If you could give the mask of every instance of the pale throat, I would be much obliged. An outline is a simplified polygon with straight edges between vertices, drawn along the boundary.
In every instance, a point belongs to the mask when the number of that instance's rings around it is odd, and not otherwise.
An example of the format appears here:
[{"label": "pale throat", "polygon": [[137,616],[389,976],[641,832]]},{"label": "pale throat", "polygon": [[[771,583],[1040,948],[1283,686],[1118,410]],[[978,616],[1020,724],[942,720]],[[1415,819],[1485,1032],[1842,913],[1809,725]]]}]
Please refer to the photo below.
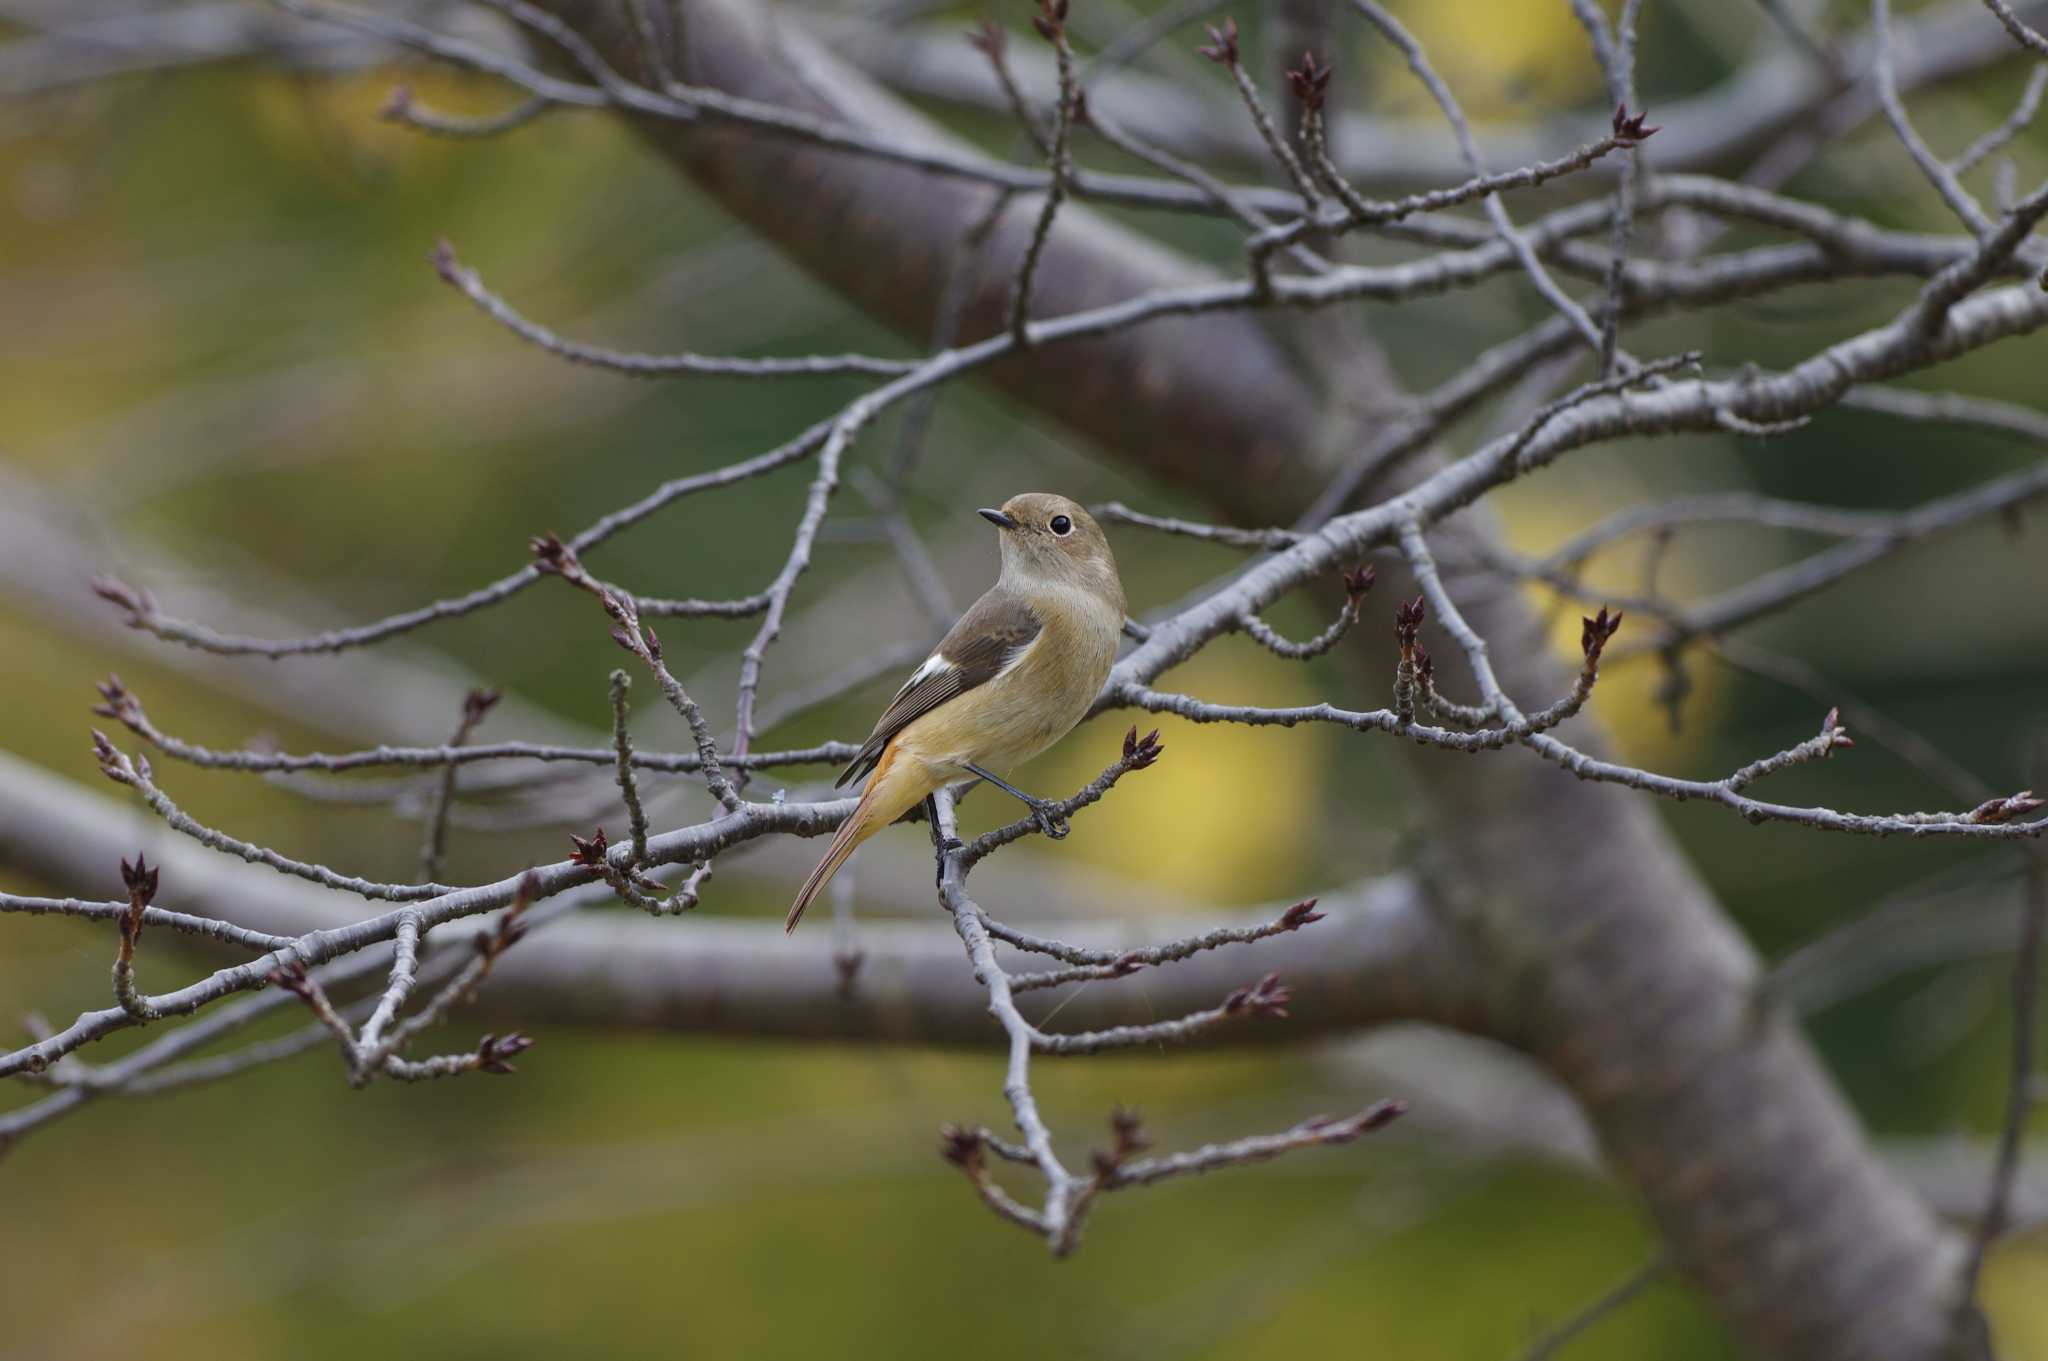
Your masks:
[{"label": "pale throat", "polygon": [[1103,615],[1111,618],[1113,628],[1121,634],[1123,611],[1123,593],[1113,563],[1099,560],[1078,561],[1064,558],[1050,561],[1029,557],[1006,547],[998,583],[1037,608],[1041,603],[1077,624],[1098,622]]}]

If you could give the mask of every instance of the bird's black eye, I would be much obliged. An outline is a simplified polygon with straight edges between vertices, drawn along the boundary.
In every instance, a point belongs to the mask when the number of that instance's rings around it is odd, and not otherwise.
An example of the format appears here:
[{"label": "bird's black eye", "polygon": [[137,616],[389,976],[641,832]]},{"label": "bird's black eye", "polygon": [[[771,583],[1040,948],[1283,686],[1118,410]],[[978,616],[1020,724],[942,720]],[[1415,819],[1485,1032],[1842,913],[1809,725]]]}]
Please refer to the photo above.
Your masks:
[{"label": "bird's black eye", "polygon": [[1055,535],[1064,536],[1072,531],[1072,523],[1069,517],[1060,515],[1052,518],[1048,526]]}]

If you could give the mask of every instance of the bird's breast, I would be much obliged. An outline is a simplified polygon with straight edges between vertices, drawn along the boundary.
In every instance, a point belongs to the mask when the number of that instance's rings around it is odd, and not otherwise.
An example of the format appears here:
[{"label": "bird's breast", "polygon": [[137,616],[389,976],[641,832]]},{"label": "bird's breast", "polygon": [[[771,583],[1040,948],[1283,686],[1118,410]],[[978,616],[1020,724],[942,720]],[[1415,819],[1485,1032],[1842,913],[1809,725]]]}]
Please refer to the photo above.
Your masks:
[{"label": "bird's breast", "polygon": [[1071,731],[1086,714],[1113,667],[1123,619],[1098,602],[1088,602],[1093,608],[1076,608],[1063,601],[1045,607],[1033,602],[1044,623],[1039,634],[1010,666],[989,681],[912,724],[903,734],[903,746],[930,764],[957,772],[968,763],[998,770],[1028,761]]}]

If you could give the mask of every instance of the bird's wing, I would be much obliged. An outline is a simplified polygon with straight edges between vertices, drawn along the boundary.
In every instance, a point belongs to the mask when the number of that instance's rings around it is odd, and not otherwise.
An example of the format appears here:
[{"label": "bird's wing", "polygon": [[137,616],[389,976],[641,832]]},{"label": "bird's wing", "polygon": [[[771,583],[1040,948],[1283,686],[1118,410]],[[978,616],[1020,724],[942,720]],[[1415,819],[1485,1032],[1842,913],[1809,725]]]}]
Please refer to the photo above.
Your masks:
[{"label": "bird's wing", "polygon": [[1027,603],[1014,594],[999,588],[989,591],[967,611],[897,693],[857,754],[835,783],[841,787],[871,771],[889,741],[917,718],[996,677],[1038,636],[1043,624]]}]

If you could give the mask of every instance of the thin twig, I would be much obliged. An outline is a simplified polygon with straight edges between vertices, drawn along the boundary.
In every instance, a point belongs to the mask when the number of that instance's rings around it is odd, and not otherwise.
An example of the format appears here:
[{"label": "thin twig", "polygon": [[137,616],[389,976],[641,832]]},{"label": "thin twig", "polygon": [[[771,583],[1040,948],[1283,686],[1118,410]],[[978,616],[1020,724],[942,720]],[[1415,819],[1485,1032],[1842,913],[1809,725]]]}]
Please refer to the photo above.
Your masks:
[{"label": "thin twig", "polygon": [[1340,641],[1357,621],[1363,599],[1374,583],[1374,569],[1369,565],[1344,575],[1346,600],[1336,619],[1318,635],[1304,642],[1293,642],[1279,635],[1254,612],[1247,611],[1240,617],[1240,627],[1247,635],[1280,657],[1292,660],[1308,660],[1326,653]]},{"label": "thin twig", "polygon": [[[1353,8],[1402,54],[1410,69],[1433,98],[1452,129],[1470,173],[1476,177],[1486,176],[1487,170],[1467,120],[1450,89],[1433,68],[1419,42],[1375,0],[1350,0]],[[1580,305],[1563,292],[1538,259],[1525,236],[1515,227],[1497,191],[1488,193],[1482,200],[1492,224],[1512,251],[1538,292],[1567,319],[1598,355],[1603,345],[1600,331]]]},{"label": "thin twig", "polygon": [[2012,976],[2012,1023],[2007,1102],[1983,1211],[1971,1235],[1960,1279],[1959,1298],[1964,1308],[1974,1307],[1986,1255],[2007,1225],[2013,1189],[2018,1177],[2023,1140],[2029,1115],[2036,1106],[2035,1087],[2036,1056],[2039,1049],[2040,1004],[2044,926],[2048,926],[2048,862],[2040,855],[2029,855],[2025,878],[2025,902]]},{"label": "thin twig", "polygon": [[1211,45],[1200,49],[1202,55],[1224,66],[1231,77],[1261,139],[1300,197],[1302,211],[1312,213],[1322,199],[1295,151],[1275,127],[1256,85],[1242,63],[1238,43],[1238,28],[1234,19],[1227,18],[1222,25],[1210,27]]},{"label": "thin twig", "polygon": [[[465,616],[505,600],[541,579],[542,573],[532,565],[464,595],[443,599],[369,623],[290,639],[269,639],[221,633],[205,626],[162,615],[150,594],[107,576],[94,580],[94,592],[124,612],[127,626],[147,631],[165,640],[215,654],[275,657],[334,653],[374,644],[442,620]],[[640,522],[675,501],[706,490],[732,485],[808,457],[825,441],[831,426],[823,421],[767,453],[707,473],[690,475],[666,482],[638,501],[604,516],[566,543],[579,554]]]},{"label": "thin twig", "polygon": [[1959,177],[2008,144],[2031,124],[2042,103],[2044,92],[2048,92],[2048,61],[2035,66],[2012,113],[2000,125],[1981,136],[1948,164],[1951,173]]},{"label": "thin twig", "polygon": [[[215,917],[200,916],[148,906],[142,917],[142,925],[162,927],[260,952],[272,951],[289,944],[292,938],[255,931]],[[119,921],[131,914],[131,903],[48,898],[0,893],[0,913],[68,916],[92,920]]]},{"label": "thin twig", "polygon": [[1669,1268],[1667,1258],[1659,1252],[1570,1315],[1547,1329],[1536,1338],[1522,1355],[1522,1361],[1547,1361],[1567,1344],[1630,1302],[1664,1277]]},{"label": "thin twig", "polygon": [[1889,0],[1872,0],[1872,17],[1874,44],[1873,69],[1882,110],[1893,131],[1925,177],[1951,209],[1980,241],[1993,231],[1993,224],[1976,200],[1960,182],[1955,172],[1935,155],[1915,129],[1899,95],[1891,49]]},{"label": "thin twig", "polygon": [[2017,43],[2048,59],[2048,39],[2021,20],[2006,0],[1983,0]]},{"label": "thin twig", "polygon": [[654,354],[620,351],[569,340],[524,316],[484,285],[476,271],[459,263],[449,242],[439,241],[431,258],[437,274],[493,319],[518,336],[567,361],[638,377],[708,376],[756,378],[803,376],[863,375],[894,376],[915,369],[917,361],[888,359],[854,354],[804,356],[791,358],[739,358],[688,353]]},{"label": "thin twig", "polygon": [[94,750],[102,771],[109,779],[136,789],[148,807],[175,830],[210,848],[331,889],[389,901],[415,901],[441,896],[454,891],[447,886],[431,883],[405,885],[376,882],[337,873],[322,866],[299,861],[210,827],[187,815],[154,783],[146,756],[132,760],[112,745],[103,733],[93,730]]},{"label": "thin twig", "polygon": [[539,571],[557,576],[596,597],[614,623],[612,638],[619,646],[635,654],[652,671],[665,697],[684,719],[697,748],[699,768],[712,794],[728,812],[737,811],[741,803],[737,790],[726,775],[713,736],[700,708],[666,666],[661,642],[655,631],[641,620],[636,602],[630,595],[596,580],[584,569],[576,551],[553,534],[534,537],[530,544]]},{"label": "thin twig", "polygon": [[459,140],[475,140],[497,136],[527,125],[559,105],[544,97],[530,96],[511,105],[500,113],[478,117],[467,117],[442,113],[422,104],[408,86],[400,84],[393,87],[378,115],[386,121],[424,133]]},{"label": "thin twig", "polygon": [[628,697],[630,679],[623,670],[613,670],[609,681],[613,723],[613,739],[615,758],[615,780],[629,816],[631,855],[634,866],[646,860],[648,824],[640,799],[634,771],[634,755],[628,723],[629,716]]},{"label": "thin twig", "polygon": [[1011,287],[1009,313],[1009,331],[1018,350],[1033,344],[1030,329],[1030,307],[1035,275],[1057,215],[1066,197],[1071,176],[1071,135],[1080,95],[1064,21],[1068,0],[1040,0],[1041,13],[1033,19],[1055,52],[1059,86],[1048,155],[1052,177]]},{"label": "thin twig", "polygon": [[395,1050],[395,1040],[387,1041],[384,1034],[397,1019],[418,980],[422,932],[418,912],[408,912],[401,916],[394,935],[394,957],[387,984],[355,1043],[350,1078],[352,1085],[362,1086]]},{"label": "thin twig", "polygon": [[[98,686],[104,702],[93,712],[119,721],[161,753],[197,767],[267,774],[318,772],[332,774],[386,767],[433,768],[503,761],[613,765],[617,759],[616,747],[575,747],[518,741],[438,747],[383,746],[340,753],[290,753],[241,749],[224,750],[191,743],[159,730],[147,716],[138,697],[115,675]],[[729,752],[717,754],[720,766],[754,770],[806,764],[843,764],[858,752],[858,743],[826,742],[811,747],[736,755]],[[696,753],[653,753],[634,750],[629,758],[634,768],[667,773],[691,773],[705,768],[702,756]],[[889,653],[875,674],[865,669],[834,677],[814,703],[822,703],[878,673],[894,672],[910,661]],[[777,724],[802,711],[802,707],[780,709],[771,717]],[[390,796],[379,791],[379,801]]]},{"label": "thin twig", "polygon": [[[428,812],[425,837],[420,854],[420,877],[423,882],[432,882],[439,874],[446,844],[449,815],[455,797],[459,766],[451,761],[444,767]],[[465,745],[475,729],[498,700],[501,692],[495,688],[470,690],[465,697],[462,714],[447,744],[450,749],[458,749]]]},{"label": "thin twig", "polygon": [[[1606,286],[1606,302],[1601,318],[1600,377],[1614,377],[1619,351],[1619,328],[1622,315],[1623,290],[1634,225],[1634,204],[1642,157],[1637,149],[1623,167],[1616,193],[1610,248],[1612,256]],[[1639,129],[1643,137],[1630,138],[1634,148],[1655,129],[1646,128],[1640,114],[1631,123],[1628,110],[1638,107],[1635,78],[1635,47],[1642,0],[1625,0],[1618,21],[1611,89],[1617,108],[1614,123],[1616,134]]]},{"label": "thin twig", "polygon": [[129,1017],[140,1024],[157,1019],[157,1010],[137,991],[133,969],[133,961],[148,908],[160,883],[160,870],[150,867],[139,852],[133,864],[123,859],[120,865],[123,882],[130,895],[126,911],[117,919],[119,943],[112,971],[112,984],[116,1002]]},{"label": "thin twig", "polygon": [[1050,159],[1053,153],[1052,138],[1040,121],[1017,82],[1007,57],[1007,33],[992,17],[984,17],[980,24],[968,33],[968,42],[984,54],[1001,91],[1014,116],[1041,156]]}]

